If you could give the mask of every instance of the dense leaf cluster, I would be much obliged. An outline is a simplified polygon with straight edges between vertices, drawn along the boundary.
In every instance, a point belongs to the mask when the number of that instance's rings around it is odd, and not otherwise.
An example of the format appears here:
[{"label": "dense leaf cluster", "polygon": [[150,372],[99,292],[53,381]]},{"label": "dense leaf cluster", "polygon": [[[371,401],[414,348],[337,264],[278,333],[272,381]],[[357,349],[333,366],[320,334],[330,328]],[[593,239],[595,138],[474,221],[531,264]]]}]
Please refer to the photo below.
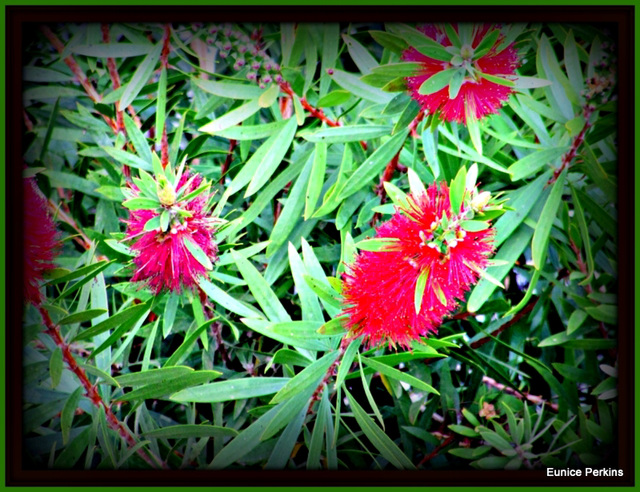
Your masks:
[{"label": "dense leaf cluster", "polygon": [[[484,77],[514,90],[497,113],[461,124],[425,112],[407,90],[406,81],[421,65],[401,58],[410,45],[435,58],[459,61],[465,46],[447,50],[412,26],[313,24],[218,25],[70,24],[40,28],[24,50],[25,168],[48,199],[63,240],[63,249],[45,282],[46,304],[24,307],[23,438],[27,468],[144,468],[407,469],[583,467],[615,463],[617,424],[617,180],[615,50],[607,30],[587,25],[525,24],[492,31],[469,58],[470,66],[496,43],[514,43],[521,63],[515,78]],[[495,226],[493,263],[437,334],[411,342],[409,349],[366,345],[345,333],[340,279],[359,250],[380,250],[386,241],[374,239],[376,226],[389,219],[412,188],[445,181],[458,207],[463,204],[465,175],[473,168],[480,190],[501,194],[505,209],[497,214],[467,221],[468,230]],[[171,232],[169,207],[202,194],[212,194],[208,211],[216,220],[217,259],[191,241],[187,250],[207,270],[190,289],[155,292],[144,282],[132,282],[135,252],[124,235],[131,210],[162,209],[144,229]],[[450,98],[458,96],[465,70],[457,68],[442,72],[420,91],[427,96],[455,82]],[[183,168],[204,178],[203,185],[186,197],[172,188]],[[422,278],[415,304],[419,311],[427,277]]]}]

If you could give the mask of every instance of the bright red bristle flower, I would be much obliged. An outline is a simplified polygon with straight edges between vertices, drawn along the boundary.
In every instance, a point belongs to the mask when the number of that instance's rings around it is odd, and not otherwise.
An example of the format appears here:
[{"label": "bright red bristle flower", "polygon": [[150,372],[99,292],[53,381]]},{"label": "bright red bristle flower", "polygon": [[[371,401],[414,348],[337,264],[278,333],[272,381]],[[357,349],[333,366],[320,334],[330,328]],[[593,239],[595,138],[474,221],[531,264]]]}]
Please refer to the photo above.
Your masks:
[{"label": "bright red bristle flower", "polygon": [[[437,42],[451,54],[451,59],[447,61],[432,58],[411,47],[403,53],[403,60],[421,63],[422,69],[414,75],[406,78],[408,88],[413,98],[420,103],[424,111],[430,114],[439,112],[442,120],[466,124],[468,118],[480,119],[490,114],[495,114],[514,91],[512,79],[520,63],[517,51],[513,43],[503,48],[500,45],[505,36],[497,34],[498,28],[490,24],[473,25],[470,37],[472,43],[460,45],[459,39],[454,39],[455,45],[450,38],[451,30],[460,33],[460,26],[452,25],[449,32],[441,25],[428,24],[417,28],[429,38]],[[431,89],[438,88],[433,92],[421,87],[426,81],[439,74],[446,70],[450,71],[445,81],[433,85]],[[501,83],[488,80],[497,77]]]},{"label": "bright red bristle flower", "polygon": [[[486,267],[493,250],[492,239],[495,231],[490,227],[476,232],[465,231],[461,226],[468,216],[470,210],[462,209],[452,214],[447,184],[431,185],[424,194],[417,196],[409,195],[407,208],[398,210],[389,221],[381,225],[376,232],[376,238],[388,238],[394,240],[392,245],[381,251],[361,251],[343,277],[343,288],[345,324],[352,337],[363,336],[372,347],[387,342],[393,346],[400,345],[406,347],[421,336],[436,332],[443,319],[456,309],[458,302],[475,282]],[[424,281],[423,293],[418,308],[416,302],[416,286],[422,273]]]},{"label": "bright red bristle flower", "polygon": [[43,280],[43,273],[55,267],[53,262],[60,248],[56,227],[48,211],[47,201],[38,188],[33,178],[23,179],[24,205],[23,223],[24,227],[24,297],[26,301],[37,306],[43,302],[43,297],[40,287]]},{"label": "bright red bristle flower", "polygon": [[[209,214],[208,207],[210,194],[203,192],[192,198],[184,200],[180,196],[186,197],[200,187],[204,179],[199,175],[189,176],[186,172],[178,182],[175,190],[164,182],[164,187],[158,186],[158,196],[162,204],[158,209],[146,210],[131,210],[127,222],[126,240],[134,240],[131,249],[136,255],[133,260],[136,270],[131,282],[144,281],[155,295],[163,291],[180,292],[183,287],[193,289],[197,284],[198,277],[204,276],[217,260],[218,248],[214,238],[216,226],[220,221]],[[167,221],[166,230],[158,223],[156,227],[145,231],[145,226],[149,220],[156,219],[164,213]],[[139,189],[133,184],[132,189],[135,199],[139,194]]]}]

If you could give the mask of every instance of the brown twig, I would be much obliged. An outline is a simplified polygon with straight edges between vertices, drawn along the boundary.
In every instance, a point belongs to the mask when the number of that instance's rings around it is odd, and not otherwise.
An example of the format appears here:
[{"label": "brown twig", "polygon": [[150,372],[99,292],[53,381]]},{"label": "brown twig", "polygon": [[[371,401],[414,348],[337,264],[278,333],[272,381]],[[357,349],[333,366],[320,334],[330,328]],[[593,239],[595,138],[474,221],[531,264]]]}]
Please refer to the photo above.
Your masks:
[{"label": "brown twig", "polygon": [[[123,423],[119,421],[113,412],[110,406],[106,404],[98,392],[95,386],[90,382],[84,369],[79,366],[72,353],[69,345],[63,338],[57,325],[54,324],[45,308],[40,304],[38,308],[44,323],[46,330],[45,332],[52,338],[54,342],[62,351],[63,358],[68,367],[77,377],[84,389],[85,394],[96,407],[104,409],[106,420],[110,428],[119,434],[127,443],[131,447],[137,445],[137,441]],[[154,460],[148,456],[142,448],[138,448],[136,452],[145,462],[153,468],[159,467]],[[167,465],[158,460],[161,464],[162,468],[167,468]]]},{"label": "brown twig", "polygon": [[543,399],[542,397],[529,394],[528,392],[520,392],[510,387],[504,385],[487,376],[483,376],[482,381],[483,383],[502,391],[509,393],[521,399],[526,399],[532,403],[538,405],[542,404],[548,406],[553,412],[558,412],[558,405],[554,403],[549,402]]},{"label": "brown twig", "polygon": [[453,442],[455,438],[453,435],[448,435],[442,443],[435,448],[430,454],[426,456],[419,462],[418,466],[422,465],[434,458],[438,455],[440,451]]}]

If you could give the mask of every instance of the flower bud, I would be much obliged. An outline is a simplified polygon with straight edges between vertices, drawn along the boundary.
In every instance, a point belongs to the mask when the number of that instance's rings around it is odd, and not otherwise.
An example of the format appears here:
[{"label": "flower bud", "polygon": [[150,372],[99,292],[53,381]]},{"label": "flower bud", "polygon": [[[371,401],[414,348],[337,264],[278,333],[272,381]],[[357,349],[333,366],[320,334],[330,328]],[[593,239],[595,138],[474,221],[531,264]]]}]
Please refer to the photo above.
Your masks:
[{"label": "flower bud", "polygon": [[162,205],[169,207],[175,204],[176,198],[176,193],[174,187],[168,181],[165,176],[159,176],[157,180],[157,195]]},{"label": "flower bud", "polygon": [[474,53],[474,49],[468,44],[466,44],[461,47],[460,54],[463,59],[467,59],[467,60],[472,58]]},{"label": "flower bud", "polygon": [[471,205],[472,209],[477,212],[483,210],[488,203],[491,198],[490,192],[484,191],[474,196],[472,200]]}]

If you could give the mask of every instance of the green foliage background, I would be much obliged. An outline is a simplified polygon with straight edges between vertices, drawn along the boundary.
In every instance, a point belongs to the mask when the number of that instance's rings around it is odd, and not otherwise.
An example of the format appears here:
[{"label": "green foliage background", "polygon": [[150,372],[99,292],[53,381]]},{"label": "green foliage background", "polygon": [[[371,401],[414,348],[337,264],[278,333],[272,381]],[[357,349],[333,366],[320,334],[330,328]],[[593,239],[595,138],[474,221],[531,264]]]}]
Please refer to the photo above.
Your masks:
[{"label": "green foliage background", "polygon": [[[379,67],[397,62],[404,42],[392,25],[268,24],[261,26],[266,48],[294,93],[286,109],[286,93],[273,83],[262,89],[207,45],[209,25],[172,25],[168,66],[161,69],[162,24],[110,24],[111,43],[103,43],[100,24],[50,26],[64,48],[61,55],[41,31],[24,47],[23,100],[27,129],[23,160],[45,194],[60,207],[57,219],[65,247],[46,285],[48,311],[100,395],[137,443],[134,448],[108,423],[104,409],[93,404],[52,339],[44,333],[39,313],[31,306],[24,311],[23,442],[26,468],[107,468],[428,469],[617,466],[617,101],[599,99],[576,158],[552,179],[584,126],[587,85],[615,37],[610,26],[538,24],[510,27],[523,61],[519,75],[551,81],[549,86],[518,89],[499,113],[468,127],[427,117],[409,133],[420,107],[394,83],[399,72]],[[452,180],[462,168],[478,163],[481,189],[503,192],[511,209],[496,221],[496,264],[487,272],[507,287],[502,290],[486,279],[479,281],[454,317],[409,351],[361,347],[358,339],[340,352],[340,276],[363,240],[373,236],[374,213],[386,220],[395,209],[375,192],[382,173],[398,150],[400,165],[413,170],[424,184]],[[140,169],[153,173],[153,151],[160,153],[165,122],[170,163],[174,168],[181,162],[211,180],[217,190],[216,212],[228,222],[217,235],[221,255],[209,277],[199,282],[207,300],[191,293],[154,295],[139,284],[131,284],[131,253],[123,239],[125,164],[135,177]],[[101,98],[92,102],[62,59],[71,55]],[[115,134],[103,117],[116,118],[116,104],[134,109],[124,116],[125,132]],[[332,129],[304,108],[305,103],[343,125]],[[123,86],[116,90],[105,63],[113,57]],[[390,183],[408,193],[407,174],[396,171]],[[233,26],[249,35],[258,25]],[[324,377],[340,356],[336,376]],[[311,398],[324,382],[318,402]]]}]

